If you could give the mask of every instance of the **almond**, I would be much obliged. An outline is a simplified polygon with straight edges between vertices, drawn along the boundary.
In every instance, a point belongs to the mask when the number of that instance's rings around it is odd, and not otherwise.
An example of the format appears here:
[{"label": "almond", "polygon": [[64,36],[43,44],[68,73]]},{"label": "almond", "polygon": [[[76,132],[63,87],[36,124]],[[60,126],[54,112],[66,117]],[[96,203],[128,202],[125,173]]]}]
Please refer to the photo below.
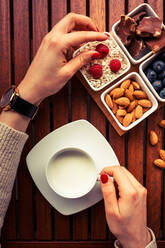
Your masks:
[{"label": "almond", "polygon": [[150,142],[152,146],[153,144],[153,146],[157,144],[158,142],[158,137],[156,133],[156,132],[151,130],[150,133]]},{"label": "almond", "polygon": [[144,91],[140,90],[136,90],[133,92],[133,96],[137,98],[138,99],[146,99],[147,97],[147,95]]},{"label": "almond", "polygon": [[160,157],[163,161],[165,161],[165,150],[160,149],[162,150],[159,151]]},{"label": "almond", "polygon": [[114,102],[113,101],[113,106],[112,111],[115,115],[118,109],[118,105]]},{"label": "almond", "polygon": [[135,108],[136,104],[136,101],[134,101],[136,100],[132,101],[129,105],[127,109],[127,112],[133,112],[131,111]]},{"label": "almond", "polygon": [[116,117],[121,124],[123,123],[123,117],[116,114]]},{"label": "almond", "polygon": [[127,89],[133,93],[134,92],[134,88],[132,84],[130,84],[129,88]]},{"label": "almond", "polygon": [[115,103],[117,103],[119,105],[124,106],[128,106],[130,104],[130,100],[126,97],[121,97],[117,99],[116,98]]},{"label": "almond", "polygon": [[131,80],[129,79],[126,80],[122,82],[120,87],[124,89],[127,89],[130,85]]},{"label": "almond", "polygon": [[142,99],[144,100],[140,100],[139,99],[138,104],[142,106],[142,107],[149,108],[152,106],[152,102],[150,100]]},{"label": "almond", "polygon": [[135,90],[136,88],[136,90],[140,89],[140,86],[137,82],[133,81],[132,84]]},{"label": "almond", "polygon": [[123,126],[125,127],[129,126],[132,121],[132,115],[133,114],[129,113],[127,114],[126,114],[123,120]]},{"label": "almond", "polygon": [[117,111],[117,115],[120,116],[125,116],[127,113],[128,112],[124,109],[118,109]]},{"label": "almond", "polygon": [[133,93],[127,89],[125,91],[125,96],[131,100],[129,101],[133,101],[134,100]]},{"label": "almond", "polygon": [[154,164],[159,167],[161,168],[165,168],[165,161],[164,161],[161,159],[156,159],[155,161],[154,159]]},{"label": "almond", "polygon": [[119,106],[119,109],[125,109],[127,107],[123,106]]},{"label": "almond", "polygon": [[143,108],[143,113],[147,112],[149,109],[150,108]]},{"label": "almond", "polygon": [[135,110],[135,116],[138,120],[143,114],[143,108],[139,105],[138,105]]},{"label": "almond", "polygon": [[110,95],[108,94],[107,93],[105,100],[108,106],[112,109],[113,107],[113,102]]},{"label": "almond", "polygon": [[162,127],[165,128],[165,120],[161,120],[162,121],[158,124]]},{"label": "almond", "polygon": [[113,98],[116,99],[122,96],[123,96],[124,92],[124,89],[122,88],[116,88],[116,89],[113,94]]},{"label": "almond", "polygon": [[131,112],[132,116],[132,122],[136,121],[135,113],[135,109]]}]

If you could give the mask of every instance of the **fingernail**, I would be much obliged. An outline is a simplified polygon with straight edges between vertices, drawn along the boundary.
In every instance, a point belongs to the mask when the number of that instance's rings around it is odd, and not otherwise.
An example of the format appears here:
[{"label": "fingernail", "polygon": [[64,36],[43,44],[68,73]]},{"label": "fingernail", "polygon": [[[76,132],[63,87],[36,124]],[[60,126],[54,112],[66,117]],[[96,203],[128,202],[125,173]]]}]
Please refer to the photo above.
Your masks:
[{"label": "fingernail", "polygon": [[111,36],[107,33],[103,33],[109,38]]},{"label": "fingernail", "polygon": [[95,53],[91,56],[91,58],[92,60],[97,59],[99,59],[101,56],[101,54],[97,52]]},{"label": "fingernail", "polygon": [[108,175],[104,174],[102,174],[100,178],[101,178],[101,182],[104,184],[108,182]]}]

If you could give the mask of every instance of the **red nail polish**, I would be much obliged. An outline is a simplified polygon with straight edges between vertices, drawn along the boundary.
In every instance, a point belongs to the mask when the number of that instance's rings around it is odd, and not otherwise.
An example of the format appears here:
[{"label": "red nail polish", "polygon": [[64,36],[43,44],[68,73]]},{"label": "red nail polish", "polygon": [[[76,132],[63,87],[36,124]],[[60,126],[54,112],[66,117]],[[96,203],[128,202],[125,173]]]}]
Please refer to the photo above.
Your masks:
[{"label": "red nail polish", "polygon": [[103,33],[109,38],[111,36],[107,33]]},{"label": "red nail polish", "polygon": [[93,54],[91,58],[92,58],[92,60],[101,58],[101,54],[97,52]]},{"label": "red nail polish", "polygon": [[104,184],[108,182],[108,175],[104,174],[102,174],[100,178],[101,178],[102,183]]}]

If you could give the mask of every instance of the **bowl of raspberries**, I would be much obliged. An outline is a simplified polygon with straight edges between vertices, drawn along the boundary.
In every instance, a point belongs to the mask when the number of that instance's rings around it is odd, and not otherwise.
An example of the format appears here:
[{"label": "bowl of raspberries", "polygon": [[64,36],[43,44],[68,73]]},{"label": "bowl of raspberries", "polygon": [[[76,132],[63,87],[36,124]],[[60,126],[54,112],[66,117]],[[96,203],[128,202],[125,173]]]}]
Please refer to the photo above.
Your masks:
[{"label": "bowl of raspberries", "polygon": [[94,50],[98,52],[97,56],[93,58],[91,62],[82,67],[80,71],[87,82],[91,88],[95,91],[99,91],[124,74],[130,69],[130,63],[128,59],[124,53],[118,45],[112,36],[108,33],[106,33],[108,37],[109,38],[105,41],[101,42],[99,41],[89,42],[82,46],[77,50],[74,52],[73,57],[74,57],[80,53],[89,50]]},{"label": "bowl of raspberries", "polygon": [[165,50],[153,56],[152,56],[141,64],[139,68],[140,73],[143,78],[148,86],[151,90],[152,92],[160,102],[165,102]]}]

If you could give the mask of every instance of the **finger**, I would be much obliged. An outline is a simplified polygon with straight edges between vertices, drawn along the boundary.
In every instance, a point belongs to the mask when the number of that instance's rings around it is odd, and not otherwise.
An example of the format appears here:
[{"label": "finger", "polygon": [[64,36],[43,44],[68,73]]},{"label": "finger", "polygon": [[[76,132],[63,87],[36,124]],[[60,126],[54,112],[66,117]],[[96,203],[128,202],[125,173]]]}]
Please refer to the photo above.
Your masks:
[{"label": "finger", "polygon": [[105,34],[100,32],[86,31],[82,31],[78,32],[74,32],[67,34],[63,36],[63,40],[66,47],[67,48],[76,46],[80,46],[83,42],[84,43],[91,41],[103,41],[107,39],[109,37]]},{"label": "finger", "polygon": [[129,196],[129,194],[134,192],[135,190],[135,189],[133,185],[130,181],[129,179],[122,168],[122,166],[108,166],[110,167],[105,167],[101,172],[101,174],[104,173],[109,175],[113,177],[118,186],[120,198],[124,193],[125,196]]},{"label": "finger", "polygon": [[134,186],[135,187],[138,189],[140,188],[144,188],[143,187],[136,179],[126,168],[122,166],[122,168],[131,182]]},{"label": "finger", "polygon": [[67,15],[53,27],[52,32],[57,31],[61,33],[67,33],[72,31],[73,30],[85,30],[98,31],[97,27],[96,26],[90,18],[86,16],[78,14],[72,13],[70,13]]},{"label": "finger", "polygon": [[104,175],[102,173],[101,177],[102,179],[102,176],[107,176],[108,180],[106,183],[103,183],[102,180],[100,181],[101,185],[101,189],[103,194],[104,201],[106,214],[107,213],[112,214],[112,213],[116,215],[117,214],[118,216],[119,212],[118,203],[117,199],[116,192],[114,184],[112,180],[108,175],[104,174]]},{"label": "finger", "polygon": [[83,52],[78,55],[70,60],[66,65],[65,64],[62,70],[63,75],[66,75],[67,76],[66,80],[70,79],[80,68],[91,61],[96,54],[100,54],[98,52],[94,51],[85,51],[87,52]]}]

